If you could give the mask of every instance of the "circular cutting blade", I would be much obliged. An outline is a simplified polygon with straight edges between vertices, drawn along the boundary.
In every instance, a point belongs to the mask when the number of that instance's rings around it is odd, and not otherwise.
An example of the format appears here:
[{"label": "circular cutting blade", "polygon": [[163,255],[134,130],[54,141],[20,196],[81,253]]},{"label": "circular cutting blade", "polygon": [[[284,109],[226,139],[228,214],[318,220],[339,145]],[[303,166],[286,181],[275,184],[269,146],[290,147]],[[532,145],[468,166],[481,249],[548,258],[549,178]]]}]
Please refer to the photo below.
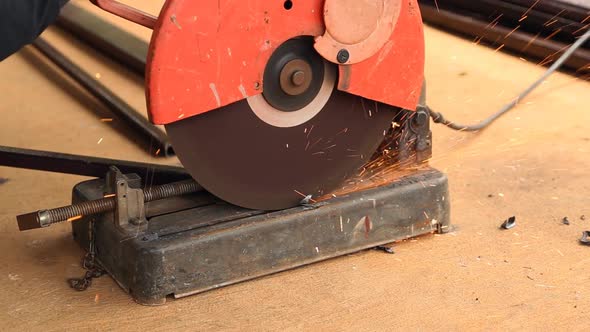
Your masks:
[{"label": "circular cutting blade", "polygon": [[363,165],[378,147],[394,116],[397,108],[367,100],[353,95],[334,90],[324,108],[309,121],[294,127],[276,127],[261,120],[251,109],[246,100],[168,125],[166,128],[179,159],[191,175],[208,191],[227,202],[247,208],[265,210],[276,210],[296,206],[307,196],[318,197],[338,187],[350,174]]},{"label": "circular cutting blade", "polygon": [[212,111],[170,124],[166,128],[179,159],[191,175],[205,188],[213,194],[230,203],[251,209],[276,210],[297,206],[304,198],[321,196],[336,188],[352,173],[366,162],[376,150],[387,132],[398,109],[336,90],[337,67],[321,58],[313,48],[313,39],[299,37],[287,41],[276,49],[267,64],[264,76],[264,89],[263,93]]}]

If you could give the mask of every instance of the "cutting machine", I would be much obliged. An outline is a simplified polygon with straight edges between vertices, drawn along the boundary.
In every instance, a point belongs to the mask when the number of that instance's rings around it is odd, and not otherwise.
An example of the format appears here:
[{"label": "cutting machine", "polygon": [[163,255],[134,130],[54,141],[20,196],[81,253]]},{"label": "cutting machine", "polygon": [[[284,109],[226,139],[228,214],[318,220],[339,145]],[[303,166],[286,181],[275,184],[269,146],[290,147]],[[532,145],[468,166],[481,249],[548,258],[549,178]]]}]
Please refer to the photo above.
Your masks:
[{"label": "cutting machine", "polygon": [[166,1],[158,19],[127,7],[116,7],[114,1],[96,0],[97,4],[119,15],[154,29],[149,55],[147,73],[147,96],[149,117],[156,124],[165,125],[175,150],[183,165],[197,181],[210,192],[230,203],[253,209],[276,210],[294,206],[307,196],[318,197],[336,188],[357,169],[367,162],[383,140],[400,109],[416,110],[424,78],[424,42],[421,18],[416,1],[389,0],[185,1]]},{"label": "cutting machine", "polygon": [[[112,168],[105,180],[91,180],[74,187],[73,206],[18,217],[21,229],[35,228],[66,219],[72,220],[74,237],[88,252],[86,265],[92,271],[72,285],[82,290],[99,271],[106,271],[141,304],[162,304],[169,295],[181,297],[425,233],[449,231],[449,202],[446,176],[426,166],[432,152],[428,113],[424,106],[424,43],[422,23],[417,0],[277,0],[219,1],[167,0],[158,18],[112,0],[91,0],[99,7],[153,30],[146,70],[146,90],[149,118],[155,124],[164,125],[180,161],[194,180],[146,189],[148,180]],[[397,168],[405,167],[404,175],[366,187],[354,185]]]}]

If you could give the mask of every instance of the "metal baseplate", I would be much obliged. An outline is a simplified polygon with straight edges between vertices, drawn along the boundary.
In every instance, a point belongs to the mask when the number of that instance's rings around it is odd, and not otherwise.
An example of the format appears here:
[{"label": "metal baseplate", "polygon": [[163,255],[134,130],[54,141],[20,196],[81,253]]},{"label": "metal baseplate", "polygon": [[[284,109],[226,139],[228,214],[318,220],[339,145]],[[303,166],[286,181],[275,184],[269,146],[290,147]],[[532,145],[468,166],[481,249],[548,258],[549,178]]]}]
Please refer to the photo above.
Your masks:
[{"label": "metal baseplate", "polygon": [[[120,227],[114,212],[84,217],[73,222],[73,237],[84,248],[90,248],[92,237],[96,261],[141,305],[163,305],[169,297],[179,298],[374,247],[433,232],[446,233],[450,226],[450,212],[447,177],[436,169],[426,168],[381,187],[355,192],[325,201],[276,212],[255,211],[229,205],[204,192],[145,203],[145,222]],[[80,183],[73,189],[73,204],[104,197],[105,181],[98,179]]]}]

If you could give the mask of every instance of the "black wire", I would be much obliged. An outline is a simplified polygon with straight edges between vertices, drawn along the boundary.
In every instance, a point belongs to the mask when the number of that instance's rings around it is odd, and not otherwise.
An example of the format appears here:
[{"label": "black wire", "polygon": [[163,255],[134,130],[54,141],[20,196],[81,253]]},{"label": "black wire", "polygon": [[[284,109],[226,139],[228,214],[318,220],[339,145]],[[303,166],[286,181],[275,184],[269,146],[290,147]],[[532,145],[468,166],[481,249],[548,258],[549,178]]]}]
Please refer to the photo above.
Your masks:
[{"label": "black wire", "polygon": [[504,106],[503,108],[477,124],[471,125],[461,125],[447,119],[439,112],[434,112],[428,105],[426,108],[434,122],[437,123],[442,124],[454,130],[470,132],[478,131],[486,128],[496,120],[506,113],[511,110],[523,99],[527,96],[552,74],[560,68],[566,60],[590,38],[590,28],[546,71],[543,75],[521,93],[512,101]]}]

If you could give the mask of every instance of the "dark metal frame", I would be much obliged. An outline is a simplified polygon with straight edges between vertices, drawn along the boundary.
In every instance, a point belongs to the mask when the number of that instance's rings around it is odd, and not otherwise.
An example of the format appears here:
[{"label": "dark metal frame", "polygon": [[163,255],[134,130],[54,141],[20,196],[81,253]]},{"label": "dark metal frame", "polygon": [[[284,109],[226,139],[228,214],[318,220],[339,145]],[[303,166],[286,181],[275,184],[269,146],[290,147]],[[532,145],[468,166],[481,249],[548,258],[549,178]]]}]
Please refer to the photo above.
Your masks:
[{"label": "dark metal frame", "polygon": [[[248,210],[220,202],[204,191],[191,198],[193,205],[189,208],[178,198],[164,199],[145,214],[148,222],[126,228],[119,227],[114,213],[82,217],[72,223],[74,238],[83,249],[94,248],[96,261],[140,304],[149,305],[164,304],[169,296],[179,298],[374,247],[433,232],[444,233],[450,231],[450,213],[447,177],[434,169],[426,169],[378,188],[359,191],[321,202],[276,212]],[[73,194],[73,203],[78,204],[101,198],[105,190],[105,181],[93,180],[76,185]]]},{"label": "dark metal frame", "polygon": [[58,26],[93,48],[124,66],[132,70],[139,75],[143,76],[145,72],[146,61],[149,45],[146,41],[130,33],[111,24],[97,15],[74,3],[70,3],[63,8],[57,22]]}]

